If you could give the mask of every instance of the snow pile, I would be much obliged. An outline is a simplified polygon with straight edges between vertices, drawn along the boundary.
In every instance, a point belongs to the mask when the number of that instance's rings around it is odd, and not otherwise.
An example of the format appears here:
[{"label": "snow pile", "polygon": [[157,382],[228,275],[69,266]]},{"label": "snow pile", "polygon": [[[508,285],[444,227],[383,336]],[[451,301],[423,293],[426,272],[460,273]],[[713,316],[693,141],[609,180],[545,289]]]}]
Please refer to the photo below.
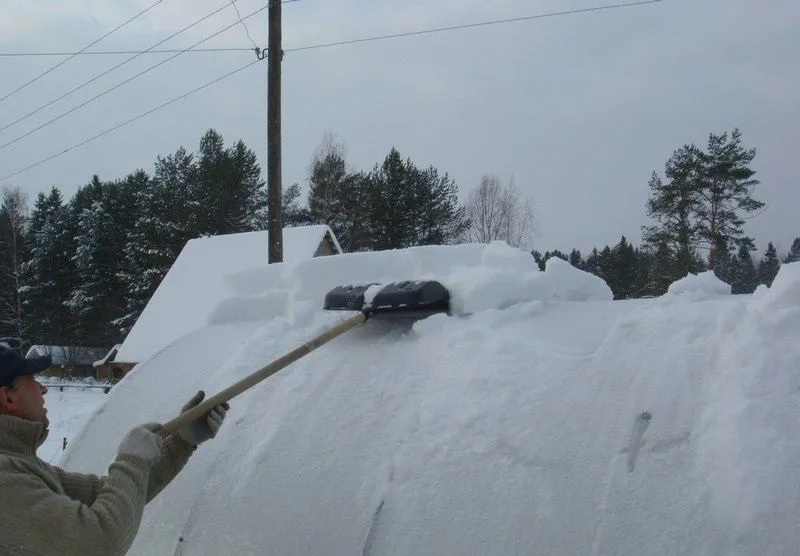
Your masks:
[{"label": "snow pile", "polygon": [[797,309],[800,305],[800,262],[782,264],[777,275],[770,288],[765,287],[757,290],[756,297],[758,300],[757,306],[764,311],[773,311],[785,308],[793,308]]},{"label": "snow pile", "polygon": [[[800,317],[794,294],[800,281],[793,267],[777,278],[772,289],[756,296],[718,295],[700,304],[676,295],[657,300],[610,301],[606,285],[553,259],[542,274],[512,249],[493,245],[437,247],[333,257],[245,271],[226,278],[232,296],[212,311],[215,315],[141,364],[110,392],[102,414],[91,420],[61,461],[68,469],[103,472],[126,429],[141,422],[170,419],[198,388],[215,393],[336,324],[347,315],[320,310],[322,295],[333,286],[345,283],[440,277],[460,301],[463,314],[436,315],[408,326],[373,320],[318,349],[236,399],[220,436],[200,448],[180,476],[148,506],[131,555],[304,554],[359,554],[363,556],[613,554],[618,555],[800,553],[796,516],[800,514],[800,445],[797,432]],[[244,311],[249,303],[261,303],[259,310]]]},{"label": "snow pile", "polygon": [[502,243],[415,247],[402,250],[346,254],[331,258],[310,260],[291,265],[272,265],[226,277],[232,296],[216,307],[208,322],[219,323],[229,320],[237,320],[255,314],[250,304],[255,304],[270,317],[289,317],[294,303],[320,304],[329,290],[339,285],[376,283],[383,284],[398,280],[439,280],[451,293],[453,311],[458,314],[467,314],[490,309],[502,309],[521,302],[536,300],[586,301],[613,299],[612,291],[603,280],[591,274],[576,269],[561,259],[548,261],[545,273],[540,271],[532,255]]},{"label": "snow pile", "polygon": [[[522,267],[499,268],[487,265],[456,270],[443,281],[453,295],[453,308],[460,313],[473,313],[490,309],[502,309],[520,302],[535,300],[546,301],[550,300],[573,301],[608,301],[613,299],[613,294],[607,284],[601,279],[594,275],[577,269],[558,257],[547,260],[545,272],[541,272],[528,263]],[[497,248],[497,252],[491,253],[485,259],[501,261],[502,251]]]},{"label": "snow pile", "polygon": [[700,459],[711,486],[711,503],[719,523],[729,527],[730,542],[723,553],[750,554],[796,554],[800,548],[800,533],[787,529],[787,521],[800,514],[800,428],[798,422],[800,403],[800,348],[800,262],[782,266],[771,288],[762,290],[746,305],[736,307],[720,315],[720,346],[716,367],[721,372],[708,383],[709,402],[703,415]]},{"label": "snow pile", "polygon": [[678,295],[687,297],[696,300],[710,299],[718,296],[731,294],[731,286],[718,278],[713,271],[707,271],[697,274],[690,273],[683,278],[672,283],[669,287],[667,293],[669,295]]},{"label": "snow pile", "polygon": [[[561,260],[548,262],[547,272],[541,273],[531,254],[511,247],[504,242],[450,246],[426,246],[378,252],[342,254],[337,256],[295,260],[268,266],[264,261],[234,253],[237,238],[225,236],[191,241],[150,301],[117,355],[117,360],[141,362],[187,333],[209,323],[215,324],[282,317],[291,319],[296,306],[321,306],[326,293],[336,286],[350,284],[386,283],[397,280],[439,280],[451,290],[454,312],[467,313],[493,308],[501,308],[532,299],[584,301],[613,298],[610,289],[600,278],[573,268]],[[248,242],[248,254],[256,248]]]}]

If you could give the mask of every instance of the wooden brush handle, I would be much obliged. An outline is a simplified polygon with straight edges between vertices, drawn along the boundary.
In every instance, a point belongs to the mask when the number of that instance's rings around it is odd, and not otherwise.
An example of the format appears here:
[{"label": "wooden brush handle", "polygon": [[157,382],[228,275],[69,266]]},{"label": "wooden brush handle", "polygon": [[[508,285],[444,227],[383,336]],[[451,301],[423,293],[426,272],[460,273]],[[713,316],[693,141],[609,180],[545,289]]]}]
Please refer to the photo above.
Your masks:
[{"label": "wooden brush handle", "polygon": [[185,427],[191,422],[210,412],[216,406],[229,401],[314,350],[364,322],[367,318],[367,313],[360,312],[351,317],[255,372],[228,387],[224,390],[202,401],[201,403],[164,424],[159,433],[165,436],[172,434]]}]

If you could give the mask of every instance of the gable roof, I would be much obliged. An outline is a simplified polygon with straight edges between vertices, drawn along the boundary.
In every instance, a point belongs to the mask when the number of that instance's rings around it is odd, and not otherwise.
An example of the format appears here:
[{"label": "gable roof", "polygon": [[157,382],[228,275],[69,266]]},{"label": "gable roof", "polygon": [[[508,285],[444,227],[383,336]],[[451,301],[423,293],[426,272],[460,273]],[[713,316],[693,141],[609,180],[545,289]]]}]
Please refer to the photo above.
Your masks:
[{"label": "gable roof", "polygon": [[[229,274],[262,267],[268,262],[269,232],[257,231],[198,238],[188,241],[154,293],[142,313],[117,352],[115,360],[122,362],[141,362],[183,335],[205,324],[208,317],[215,306],[229,295],[224,278]],[[332,243],[337,254],[343,252],[331,229],[326,224],[283,228],[283,243],[284,263],[294,263],[313,258],[319,247],[326,240]]]}]

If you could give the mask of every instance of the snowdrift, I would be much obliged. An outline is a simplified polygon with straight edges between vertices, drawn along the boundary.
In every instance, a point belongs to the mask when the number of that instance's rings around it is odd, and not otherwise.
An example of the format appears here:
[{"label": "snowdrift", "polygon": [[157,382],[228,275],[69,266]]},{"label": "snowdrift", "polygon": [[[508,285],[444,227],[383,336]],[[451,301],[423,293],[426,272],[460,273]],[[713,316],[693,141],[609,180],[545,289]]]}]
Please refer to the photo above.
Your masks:
[{"label": "snowdrift", "polygon": [[353,554],[370,556],[441,555],[618,555],[799,553],[800,416],[800,264],[785,265],[772,287],[751,296],[667,296],[656,300],[613,301],[605,283],[554,258],[541,273],[529,255],[500,244],[425,248],[339,256],[249,270],[226,277],[230,297],[213,308],[206,321],[141,364],[118,385],[61,460],[68,469],[103,472],[125,430],[140,422],[171,418],[198,388],[214,393],[312,337],[346,316],[320,310],[325,291],[338,284],[411,278],[438,278],[452,290],[458,314],[434,316],[404,328],[373,320],[316,351],[233,401],[229,419],[219,437],[198,450],[183,473],[149,506],[131,555],[246,555]]}]

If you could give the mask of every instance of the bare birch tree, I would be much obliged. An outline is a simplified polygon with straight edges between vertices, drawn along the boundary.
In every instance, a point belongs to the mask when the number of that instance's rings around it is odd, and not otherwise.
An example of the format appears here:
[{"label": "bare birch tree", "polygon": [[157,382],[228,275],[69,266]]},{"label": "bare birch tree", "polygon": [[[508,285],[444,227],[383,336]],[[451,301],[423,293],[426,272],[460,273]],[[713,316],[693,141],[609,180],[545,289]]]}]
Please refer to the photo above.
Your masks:
[{"label": "bare birch tree", "polygon": [[466,242],[487,243],[496,240],[502,240],[514,247],[529,248],[536,228],[532,199],[524,197],[512,179],[507,185],[503,185],[496,175],[483,175],[480,183],[471,193],[466,204],[467,215],[471,224],[464,237]]}]

